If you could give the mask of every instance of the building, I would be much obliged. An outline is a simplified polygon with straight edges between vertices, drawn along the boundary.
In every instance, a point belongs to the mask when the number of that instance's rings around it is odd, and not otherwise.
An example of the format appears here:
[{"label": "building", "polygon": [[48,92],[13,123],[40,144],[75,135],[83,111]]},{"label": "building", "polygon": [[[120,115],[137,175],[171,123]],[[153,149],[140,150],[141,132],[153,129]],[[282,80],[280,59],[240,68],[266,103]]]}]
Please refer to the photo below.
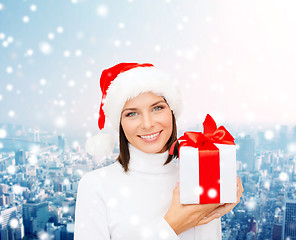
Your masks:
[{"label": "building", "polygon": [[15,153],[15,165],[21,165],[25,164],[25,154],[24,150],[17,150]]},{"label": "building", "polygon": [[49,216],[48,202],[38,203],[32,202],[23,205],[23,218],[25,230],[25,234],[35,234],[41,230],[45,230],[46,224],[48,222]]},{"label": "building", "polygon": [[58,136],[58,147],[61,152],[64,152],[65,148],[65,137],[61,136]]},{"label": "building", "polygon": [[237,156],[237,160],[242,162],[244,166],[246,163],[246,170],[250,171],[254,171],[256,170],[255,161],[255,140],[249,135],[248,135],[244,137],[240,137],[236,139],[236,143],[238,146]]},{"label": "building", "polygon": [[283,224],[282,233],[282,238],[280,239],[285,240],[287,239],[292,240],[296,240],[296,200],[290,200],[286,199],[285,204],[285,208]]}]

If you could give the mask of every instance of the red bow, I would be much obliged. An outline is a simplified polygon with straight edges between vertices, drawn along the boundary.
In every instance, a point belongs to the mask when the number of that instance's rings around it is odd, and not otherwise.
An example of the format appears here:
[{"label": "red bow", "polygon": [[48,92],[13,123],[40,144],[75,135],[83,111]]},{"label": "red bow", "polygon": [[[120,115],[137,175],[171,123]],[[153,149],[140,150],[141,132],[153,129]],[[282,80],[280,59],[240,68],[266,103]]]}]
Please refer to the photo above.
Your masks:
[{"label": "red bow", "polygon": [[233,136],[226,130],[224,126],[221,126],[218,128],[213,118],[212,118],[208,113],[204,122],[203,121],[204,133],[198,132],[188,132],[190,131],[185,132],[183,136],[182,136],[173,143],[168,154],[173,155],[175,146],[176,144],[179,140],[184,140],[180,142],[179,149],[183,146],[190,146],[195,148],[206,149],[216,149],[216,147],[213,143],[226,144],[235,145]]}]

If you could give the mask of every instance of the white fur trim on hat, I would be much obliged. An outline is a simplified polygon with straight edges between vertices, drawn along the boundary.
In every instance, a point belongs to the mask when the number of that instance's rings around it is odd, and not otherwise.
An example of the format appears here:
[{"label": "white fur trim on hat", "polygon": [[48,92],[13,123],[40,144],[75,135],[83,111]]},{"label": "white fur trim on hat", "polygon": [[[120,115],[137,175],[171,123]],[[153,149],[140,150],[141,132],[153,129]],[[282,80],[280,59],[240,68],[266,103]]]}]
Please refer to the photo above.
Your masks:
[{"label": "white fur trim on hat", "polygon": [[112,154],[114,147],[114,136],[111,134],[103,133],[101,132],[89,138],[88,138],[85,144],[85,151],[91,155],[98,156],[103,156],[108,157]]},{"label": "white fur trim on hat", "polygon": [[103,109],[107,118],[110,120],[113,127],[116,131],[119,131],[119,125],[121,117],[121,113],[126,101],[137,96],[142,93],[151,91],[157,95],[162,96],[165,98],[169,106],[173,112],[176,118],[178,118],[181,112],[182,105],[181,96],[179,88],[177,81],[172,79],[168,75],[154,67],[138,67],[133,69],[120,73],[113,82],[112,82],[107,91],[107,95],[104,104]]}]

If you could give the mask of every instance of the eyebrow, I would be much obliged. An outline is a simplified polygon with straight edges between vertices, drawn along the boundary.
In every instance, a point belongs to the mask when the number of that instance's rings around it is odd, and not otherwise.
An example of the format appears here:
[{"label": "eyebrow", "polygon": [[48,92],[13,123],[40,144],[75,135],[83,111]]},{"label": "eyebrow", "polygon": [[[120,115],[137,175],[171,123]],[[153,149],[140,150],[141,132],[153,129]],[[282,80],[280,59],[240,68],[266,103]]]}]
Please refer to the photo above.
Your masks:
[{"label": "eyebrow", "polygon": [[[167,103],[163,100],[159,100],[161,101],[158,101],[152,104],[150,107],[152,107],[160,103]],[[133,110],[137,110],[137,108],[127,108],[123,110],[122,113],[128,110],[135,111]]]}]

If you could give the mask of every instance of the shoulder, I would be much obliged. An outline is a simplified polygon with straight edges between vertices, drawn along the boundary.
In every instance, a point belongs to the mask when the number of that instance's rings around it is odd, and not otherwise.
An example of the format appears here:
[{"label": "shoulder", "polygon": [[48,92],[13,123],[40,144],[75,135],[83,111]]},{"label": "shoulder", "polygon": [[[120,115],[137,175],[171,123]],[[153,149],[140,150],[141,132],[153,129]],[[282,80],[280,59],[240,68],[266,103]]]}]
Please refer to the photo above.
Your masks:
[{"label": "shoulder", "polygon": [[119,176],[119,174],[123,172],[121,165],[117,162],[115,162],[107,166],[87,172],[83,175],[79,182],[79,185],[96,185],[100,184],[100,182],[108,181],[108,179],[113,178],[117,176]]}]

